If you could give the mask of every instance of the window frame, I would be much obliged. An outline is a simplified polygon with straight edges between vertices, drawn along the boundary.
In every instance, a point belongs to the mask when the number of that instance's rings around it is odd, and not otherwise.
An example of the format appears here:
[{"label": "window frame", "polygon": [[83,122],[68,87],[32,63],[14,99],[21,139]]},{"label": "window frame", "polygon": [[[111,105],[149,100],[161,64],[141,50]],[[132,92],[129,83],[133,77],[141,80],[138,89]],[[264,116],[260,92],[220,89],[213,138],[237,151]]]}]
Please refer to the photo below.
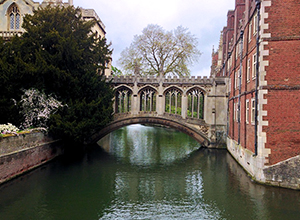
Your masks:
[{"label": "window frame", "polygon": [[251,124],[254,124],[255,122],[255,100],[253,97],[251,100]]},{"label": "window frame", "polygon": [[246,101],[246,124],[249,124],[249,120],[250,108],[250,103],[248,98]]},{"label": "window frame", "polygon": [[257,55],[255,52],[252,56],[252,79],[255,79],[256,77],[256,71],[257,65],[256,67],[257,63]]}]

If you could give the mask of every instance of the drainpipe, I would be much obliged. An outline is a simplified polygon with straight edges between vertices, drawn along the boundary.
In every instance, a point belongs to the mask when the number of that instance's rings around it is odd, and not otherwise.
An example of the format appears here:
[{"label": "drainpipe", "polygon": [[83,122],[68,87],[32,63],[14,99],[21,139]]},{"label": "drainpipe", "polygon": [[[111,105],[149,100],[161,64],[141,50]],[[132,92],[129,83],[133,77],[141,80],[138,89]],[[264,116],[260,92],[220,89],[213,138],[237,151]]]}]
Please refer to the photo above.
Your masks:
[{"label": "drainpipe", "polygon": [[241,30],[240,37],[241,52],[240,59],[240,63],[239,80],[239,87],[238,104],[238,144],[240,144],[240,136],[241,130],[240,132],[241,128],[240,130],[241,124],[241,106],[240,108],[241,104],[241,81],[242,67],[243,51],[243,36],[244,32],[245,31]]},{"label": "drainpipe", "polygon": [[260,8],[261,4],[260,0],[256,0],[257,19],[257,29],[256,48],[256,75],[255,94],[255,151],[254,156],[257,156],[258,154],[258,96],[259,78],[259,45],[260,35],[259,37],[260,27],[259,25],[260,21]]}]

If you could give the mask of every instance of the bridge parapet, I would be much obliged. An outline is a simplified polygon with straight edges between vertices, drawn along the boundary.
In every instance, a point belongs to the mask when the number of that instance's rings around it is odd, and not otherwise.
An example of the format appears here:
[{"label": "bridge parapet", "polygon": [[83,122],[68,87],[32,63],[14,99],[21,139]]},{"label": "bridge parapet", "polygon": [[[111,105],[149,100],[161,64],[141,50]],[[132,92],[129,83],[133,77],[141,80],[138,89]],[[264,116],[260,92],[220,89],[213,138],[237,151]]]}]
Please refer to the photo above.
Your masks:
[{"label": "bridge parapet", "polygon": [[[167,77],[144,76],[143,77],[135,76],[134,76],[108,76],[106,81],[110,81],[114,84],[127,84],[136,82],[140,84],[142,83],[147,84],[147,83],[151,84],[154,83],[159,84],[157,83],[168,84],[197,84],[201,85],[206,84],[212,85],[215,81],[215,78],[211,77],[201,76],[181,77],[174,76],[174,77],[169,76]],[[220,78],[219,81],[225,81]]]}]

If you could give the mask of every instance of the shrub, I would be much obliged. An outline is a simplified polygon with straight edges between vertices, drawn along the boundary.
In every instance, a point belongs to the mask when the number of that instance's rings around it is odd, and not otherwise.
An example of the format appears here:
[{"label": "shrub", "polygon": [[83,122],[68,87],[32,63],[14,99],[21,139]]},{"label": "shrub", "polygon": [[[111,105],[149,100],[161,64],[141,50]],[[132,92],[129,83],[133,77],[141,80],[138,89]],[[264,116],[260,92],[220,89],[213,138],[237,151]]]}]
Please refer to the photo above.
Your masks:
[{"label": "shrub", "polygon": [[11,134],[17,134],[15,133],[19,131],[19,129],[18,128],[10,123],[6,124],[0,124],[0,133],[3,134],[9,134],[13,133]]}]

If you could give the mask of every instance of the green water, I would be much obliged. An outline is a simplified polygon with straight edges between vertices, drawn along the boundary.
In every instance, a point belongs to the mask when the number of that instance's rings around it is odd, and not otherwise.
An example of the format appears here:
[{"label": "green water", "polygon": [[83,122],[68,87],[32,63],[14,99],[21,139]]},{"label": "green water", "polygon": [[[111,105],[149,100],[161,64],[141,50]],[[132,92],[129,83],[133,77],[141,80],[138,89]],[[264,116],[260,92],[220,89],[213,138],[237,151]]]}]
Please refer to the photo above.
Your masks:
[{"label": "green water", "polygon": [[101,142],[106,152],[97,147],[79,157],[74,158],[62,157],[12,181],[0,186],[0,219],[35,219],[39,220],[76,219],[216,219],[234,219],[241,220],[254,219],[272,220],[281,219],[300,219],[300,192],[296,191],[264,186],[253,183],[245,173],[225,150],[213,150],[201,149],[197,151],[200,145],[188,136],[175,131],[157,127],[148,127],[139,125],[119,129]]}]

